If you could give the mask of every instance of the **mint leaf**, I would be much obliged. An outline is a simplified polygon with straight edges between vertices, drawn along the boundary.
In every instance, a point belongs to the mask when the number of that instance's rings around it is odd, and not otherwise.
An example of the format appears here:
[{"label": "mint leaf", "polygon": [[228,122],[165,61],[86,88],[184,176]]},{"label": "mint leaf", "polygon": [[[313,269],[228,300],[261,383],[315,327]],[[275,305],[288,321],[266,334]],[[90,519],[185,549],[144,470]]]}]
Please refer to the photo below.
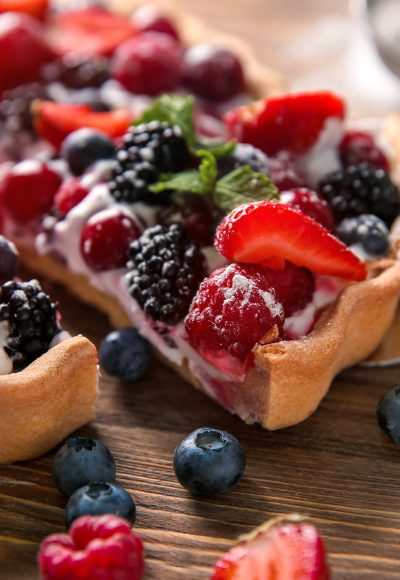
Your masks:
[{"label": "mint leaf", "polygon": [[217,160],[231,154],[234,150],[236,146],[236,141],[231,141],[224,143],[216,143],[218,144],[203,141],[202,146],[207,148],[207,150],[211,152]]},{"label": "mint leaf", "polygon": [[236,169],[217,181],[213,195],[213,201],[221,210],[227,212],[244,203],[250,203],[256,201],[261,201],[266,199],[275,200],[279,200],[278,190],[269,177],[264,174],[254,172],[249,165],[245,165]]},{"label": "mint leaf", "polygon": [[207,195],[209,192],[202,179],[200,172],[196,170],[191,170],[171,175],[162,175],[159,182],[151,186],[149,190],[155,194],[160,193],[166,190],[170,190],[191,193],[199,195]]},{"label": "mint leaf", "polygon": [[150,106],[134,124],[137,125],[154,121],[166,122],[170,125],[178,125],[189,147],[193,148],[195,144],[195,131],[193,117],[194,97],[174,94],[165,94],[158,98],[153,100]]},{"label": "mint leaf", "polygon": [[199,167],[200,177],[203,183],[207,193],[212,193],[217,179],[218,173],[217,165],[215,157],[210,151],[203,149],[196,151],[196,156],[200,157],[201,161]]}]

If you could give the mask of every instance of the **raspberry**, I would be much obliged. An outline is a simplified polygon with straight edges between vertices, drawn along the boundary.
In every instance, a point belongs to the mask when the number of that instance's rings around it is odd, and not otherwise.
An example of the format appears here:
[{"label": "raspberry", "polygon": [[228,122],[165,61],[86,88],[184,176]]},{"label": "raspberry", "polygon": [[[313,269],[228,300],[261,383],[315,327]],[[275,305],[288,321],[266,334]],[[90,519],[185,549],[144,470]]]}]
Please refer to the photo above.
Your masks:
[{"label": "raspberry", "polygon": [[400,192],[391,179],[388,173],[381,169],[377,169],[367,164],[355,165],[329,174],[319,183],[319,192],[329,203],[333,211],[336,220],[339,221],[344,218],[364,214],[373,214],[377,216],[390,226],[400,212]]},{"label": "raspberry", "polygon": [[236,55],[229,51],[209,44],[196,44],[186,50],[184,61],[184,81],[189,90],[202,97],[208,99],[215,101],[223,101],[233,97],[245,89],[244,73],[240,62]]},{"label": "raspberry", "polygon": [[54,198],[55,208],[63,215],[68,214],[71,209],[77,205],[89,194],[89,190],[85,188],[79,180],[74,178],[71,178],[63,183],[57,192]]},{"label": "raspberry", "polygon": [[153,31],[168,34],[176,40],[179,41],[179,35],[176,28],[169,18],[162,13],[158,8],[149,4],[141,6],[135,10],[132,16],[132,21],[136,30],[141,33],[144,32]]},{"label": "raspberry", "polygon": [[390,168],[388,159],[382,150],[377,145],[372,135],[363,131],[347,131],[344,136],[339,147],[340,158],[343,166],[348,167],[354,165],[358,165],[365,162],[374,167],[383,169],[385,171],[389,171]]},{"label": "raspberry", "polygon": [[305,185],[305,180],[298,170],[291,155],[287,152],[281,152],[275,156],[269,157],[268,164],[268,174],[280,192],[293,188],[301,187]]},{"label": "raspberry", "polygon": [[40,547],[38,555],[38,562],[43,580],[76,580],[86,578],[101,578],[105,580],[141,580],[144,573],[144,552],[143,543],[139,535],[132,530],[128,522],[116,516],[107,514],[100,516],[82,516],[72,524],[68,534],[53,534],[44,539]]},{"label": "raspberry", "polygon": [[130,260],[127,265],[129,270],[126,279],[130,293],[150,318],[171,325],[178,323],[186,314],[189,308],[191,300],[205,274],[204,270],[203,257],[196,244],[180,225],[173,224],[167,228],[157,225],[146,230],[139,239],[133,242],[129,248],[129,256]]},{"label": "raspberry", "polygon": [[286,318],[291,316],[295,312],[304,308],[312,299],[315,288],[315,278],[311,271],[306,268],[297,266],[287,261],[284,268],[279,270],[274,270],[270,268],[263,268],[262,272],[265,282],[273,288],[278,299],[283,305]]},{"label": "raspberry", "polygon": [[53,204],[54,197],[61,184],[62,180],[61,176],[45,164],[38,161],[29,160],[21,162],[13,166],[6,176],[0,187],[3,198],[3,203],[5,208],[14,220],[20,223],[26,223],[39,217],[50,210]]},{"label": "raspberry", "polygon": [[81,235],[80,244],[82,255],[85,261],[90,268],[96,271],[102,271],[124,267],[127,261],[127,252],[130,243],[137,239],[140,235],[141,231],[138,225],[128,216],[117,209],[113,208],[104,210],[93,215],[84,226]]},{"label": "raspberry", "polygon": [[112,77],[120,82],[123,87],[133,93],[154,96],[164,92],[170,92],[177,88],[181,80],[182,66],[182,59],[181,48],[178,42],[170,36],[157,32],[146,32],[122,43],[115,53],[111,66]]},{"label": "raspberry", "polygon": [[331,208],[323,198],[313,191],[306,188],[297,188],[281,192],[280,197],[280,201],[296,209],[298,209],[303,213],[318,222],[331,232],[334,228],[334,220]]},{"label": "raspberry", "polygon": [[206,359],[208,350],[213,353],[223,351],[243,361],[247,358],[255,344],[260,341],[277,325],[278,334],[281,330],[284,318],[284,310],[268,280],[263,277],[263,269],[248,265],[231,264],[213,272],[210,277],[203,281],[193,301],[188,315],[185,321],[185,327],[190,342]]}]

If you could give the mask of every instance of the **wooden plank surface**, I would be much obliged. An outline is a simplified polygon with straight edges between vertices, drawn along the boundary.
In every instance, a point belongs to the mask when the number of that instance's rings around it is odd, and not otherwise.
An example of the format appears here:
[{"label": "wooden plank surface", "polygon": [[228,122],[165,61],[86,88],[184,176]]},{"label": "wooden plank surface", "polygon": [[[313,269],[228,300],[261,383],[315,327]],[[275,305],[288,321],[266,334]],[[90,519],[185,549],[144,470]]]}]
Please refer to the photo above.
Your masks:
[{"label": "wooden plank surface", "polygon": [[[145,540],[147,556],[147,577],[162,580],[208,578],[214,562],[233,542],[236,536],[278,514],[297,512],[311,515],[325,538],[335,579],[394,579],[400,577],[400,449],[384,438],[376,424],[375,407],[381,395],[399,381],[399,369],[371,370],[355,368],[339,376],[317,413],[303,425],[271,434],[255,426],[247,426],[221,409],[160,363],[154,363],[146,379],[134,385],[123,384],[104,376],[101,381],[101,392],[96,423],[82,430],[103,440],[113,450],[117,463],[117,481],[132,493],[137,502],[138,514],[136,527]],[[54,487],[50,475],[51,453],[41,459],[0,469],[0,579],[36,578],[35,557],[40,540],[49,533],[63,531],[64,498]],[[211,500],[195,500],[177,483],[172,470],[172,452],[183,436],[201,425],[229,430],[240,439],[247,453],[247,468],[244,478],[231,492]],[[252,41],[261,56],[266,56],[266,46],[272,47],[263,37],[272,4],[264,0],[198,1],[181,0],[180,5],[209,19],[214,27],[238,33]],[[85,334],[97,343],[109,329],[106,318],[74,300],[60,288],[47,283],[46,288],[59,300],[66,327],[72,332]],[[324,3],[342,10],[345,2]]]}]

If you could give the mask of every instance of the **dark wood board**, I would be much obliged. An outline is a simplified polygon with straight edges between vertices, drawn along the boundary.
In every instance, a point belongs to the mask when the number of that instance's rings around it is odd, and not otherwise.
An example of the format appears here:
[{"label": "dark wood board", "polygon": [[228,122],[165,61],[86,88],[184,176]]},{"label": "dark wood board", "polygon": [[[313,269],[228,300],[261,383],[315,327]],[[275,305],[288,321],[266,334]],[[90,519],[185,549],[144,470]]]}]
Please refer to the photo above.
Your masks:
[{"label": "dark wood board", "polygon": [[[375,408],[379,397],[399,381],[399,369],[371,370],[355,368],[338,377],[317,413],[302,425],[278,432],[267,432],[256,426],[248,426],[230,415],[182,380],[171,370],[155,362],[146,378],[135,384],[122,384],[103,375],[97,421],[80,432],[96,435],[111,448],[117,460],[117,482],[131,491],[137,502],[138,514],[136,528],[145,540],[147,556],[147,578],[166,579],[201,579],[209,577],[214,561],[233,543],[236,536],[278,514],[298,512],[311,516],[325,538],[335,579],[400,578],[400,450],[381,434],[375,419]],[[36,578],[35,556],[41,539],[49,533],[63,531],[63,510],[66,500],[54,487],[50,474],[53,452],[38,460],[0,468],[0,579]],[[247,453],[247,469],[244,477],[232,491],[212,500],[192,499],[173,476],[172,451],[184,435],[200,426],[211,426],[228,430],[240,439]],[[106,319],[94,310],[79,303],[60,288],[47,283],[45,287],[59,300],[66,327],[71,331],[82,332],[97,343],[109,329]]]}]

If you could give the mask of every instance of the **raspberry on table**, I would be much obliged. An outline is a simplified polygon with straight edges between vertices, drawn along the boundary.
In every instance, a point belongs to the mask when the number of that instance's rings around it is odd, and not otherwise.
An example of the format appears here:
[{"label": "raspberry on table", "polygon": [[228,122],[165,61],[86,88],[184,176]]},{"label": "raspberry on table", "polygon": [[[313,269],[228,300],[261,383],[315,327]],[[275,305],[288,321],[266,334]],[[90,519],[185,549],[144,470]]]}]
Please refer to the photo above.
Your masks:
[{"label": "raspberry on table", "polygon": [[364,163],[359,165],[349,167],[329,174],[319,183],[319,193],[328,201],[338,222],[344,218],[369,213],[377,216],[390,226],[400,212],[400,191],[392,181],[388,173],[382,169],[378,169]]},{"label": "raspberry on table", "polygon": [[204,260],[197,244],[185,230],[178,224],[173,224],[168,227],[157,225],[146,230],[140,238],[130,244],[128,251],[129,261],[127,265],[128,269],[126,280],[130,293],[147,315],[152,319],[172,326],[182,320],[188,311],[192,298],[205,275]]},{"label": "raspberry on table", "polygon": [[374,167],[383,169],[385,171],[389,171],[390,167],[389,161],[385,154],[375,141],[374,137],[369,133],[362,131],[349,131],[345,133],[339,147],[339,152],[342,165],[345,167],[367,163]]},{"label": "raspberry on table", "polygon": [[324,198],[319,195],[315,192],[307,188],[295,188],[283,191],[280,193],[280,201],[294,208],[299,210],[324,226],[327,230],[332,231],[334,228],[334,220],[331,208]]}]

